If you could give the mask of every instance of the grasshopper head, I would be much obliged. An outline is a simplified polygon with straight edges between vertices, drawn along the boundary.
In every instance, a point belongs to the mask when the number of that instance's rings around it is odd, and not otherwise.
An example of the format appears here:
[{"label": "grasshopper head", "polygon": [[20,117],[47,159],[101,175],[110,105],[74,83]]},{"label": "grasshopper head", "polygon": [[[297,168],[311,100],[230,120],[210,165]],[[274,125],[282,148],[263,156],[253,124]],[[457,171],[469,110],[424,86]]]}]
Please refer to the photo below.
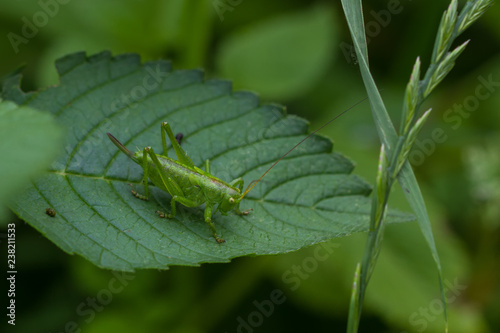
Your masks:
[{"label": "grasshopper head", "polygon": [[233,190],[229,190],[231,191],[226,192],[222,201],[219,206],[219,210],[223,213],[228,212],[234,209],[239,207],[239,204],[241,200],[241,195],[239,191]]}]

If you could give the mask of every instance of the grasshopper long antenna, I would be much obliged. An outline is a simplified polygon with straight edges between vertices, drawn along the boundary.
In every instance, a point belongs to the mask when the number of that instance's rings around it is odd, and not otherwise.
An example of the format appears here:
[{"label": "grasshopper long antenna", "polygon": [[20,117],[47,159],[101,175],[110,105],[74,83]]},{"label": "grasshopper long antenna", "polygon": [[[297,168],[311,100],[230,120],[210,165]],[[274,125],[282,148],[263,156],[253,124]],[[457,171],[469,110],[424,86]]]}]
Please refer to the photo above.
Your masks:
[{"label": "grasshopper long antenna", "polygon": [[287,152],[283,155],[276,161],[272,165],[259,179],[251,181],[244,192],[240,198],[240,200],[250,192],[263,178],[269,171],[285,157],[296,148],[313,135],[346,113],[358,105],[365,101],[368,97],[367,96],[350,107],[338,114],[330,120],[314,131],[307,136],[299,142]]},{"label": "grasshopper long antenna", "polygon": [[108,133],[107,134],[109,138],[113,143],[118,148],[123,152],[130,158],[136,162],[138,163],[137,159],[131,151],[129,150],[119,141],[112,135],[112,134]]}]

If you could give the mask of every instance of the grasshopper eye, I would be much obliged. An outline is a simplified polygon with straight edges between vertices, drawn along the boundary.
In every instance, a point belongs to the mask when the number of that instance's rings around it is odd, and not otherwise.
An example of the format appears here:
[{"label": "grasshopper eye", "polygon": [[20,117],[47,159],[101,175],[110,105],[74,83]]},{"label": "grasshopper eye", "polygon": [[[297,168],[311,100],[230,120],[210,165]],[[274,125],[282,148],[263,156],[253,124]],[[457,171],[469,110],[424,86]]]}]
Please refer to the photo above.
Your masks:
[{"label": "grasshopper eye", "polygon": [[232,197],[229,198],[229,203],[232,204],[235,202],[235,199]]}]

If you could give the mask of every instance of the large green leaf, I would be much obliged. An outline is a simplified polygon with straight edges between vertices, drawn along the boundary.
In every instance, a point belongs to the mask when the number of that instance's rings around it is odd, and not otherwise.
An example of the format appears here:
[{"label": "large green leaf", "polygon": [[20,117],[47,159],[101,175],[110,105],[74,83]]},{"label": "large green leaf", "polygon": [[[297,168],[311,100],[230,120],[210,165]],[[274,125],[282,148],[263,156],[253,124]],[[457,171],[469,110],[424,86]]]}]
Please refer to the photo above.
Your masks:
[{"label": "large green leaf", "polygon": [[[47,176],[35,182],[11,208],[22,218],[67,252],[79,254],[101,267],[126,270],[137,268],[165,268],[169,265],[195,265],[205,262],[226,262],[230,259],[242,255],[283,253],[332,238],[368,229],[370,203],[367,197],[371,188],[358,177],[350,174],[354,165],[339,153],[332,153],[331,140],[315,135],[286,157],[242,202],[242,209],[254,208],[249,216],[215,214],[214,220],[226,243],[217,245],[203,219],[203,209],[179,207],[177,217],[171,220],[161,219],[155,214],[155,210],[170,211],[170,195],[153,187],[151,200],[147,202],[136,199],[130,193],[130,182],[141,192],[142,169],[119,152],[104,134],[110,131],[131,150],[151,145],[157,152],[161,151],[160,123],[168,120],[174,131],[184,133],[182,145],[197,166],[201,166],[207,158],[212,161],[212,174],[226,181],[242,176],[247,184],[258,177],[278,158],[303,137],[307,130],[307,122],[294,116],[286,116],[283,107],[276,105],[260,105],[257,96],[244,92],[232,92],[230,82],[218,80],[204,80],[201,70],[172,71],[168,62],[160,61],[141,64],[138,55],[124,55],[112,58],[108,52],[87,58],[82,52],[58,60],[56,66],[61,77],[61,85],[25,95],[18,87],[5,91],[4,96],[19,103],[50,110],[70,129],[64,152]],[[39,212],[49,205],[58,212],[54,219]],[[410,220],[407,214],[394,213],[392,221]]]}]

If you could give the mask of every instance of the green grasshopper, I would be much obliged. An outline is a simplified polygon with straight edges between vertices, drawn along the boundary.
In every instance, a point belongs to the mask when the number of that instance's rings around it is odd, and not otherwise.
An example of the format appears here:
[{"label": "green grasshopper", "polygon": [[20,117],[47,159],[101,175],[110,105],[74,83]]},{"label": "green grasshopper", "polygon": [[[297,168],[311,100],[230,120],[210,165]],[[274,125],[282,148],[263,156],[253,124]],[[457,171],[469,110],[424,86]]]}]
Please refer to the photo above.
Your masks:
[{"label": "green grasshopper", "polygon": [[[233,210],[239,215],[248,215],[250,210],[240,211],[239,206],[244,195],[242,191],[244,182],[242,178],[238,178],[229,183],[224,182],[210,174],[210,161],[206,159],[204,169],[197,168],[180,145],[167,122],[162,122],[161,127],[161,132],[163,151],[162,155],[155,154],[152,147],[146,147],[141,151],[133,153],[124,146],[112,134],[106,133],[111,141],[124,153],[143,168],[144,172],[143,182],[145,187],[145,194],[141,195],[132,189],[132,195],[143,200],[148,200],[149,195],[148,178],[160,189],[167,192],[172,196],[171,205],[171,214],[166,214],[159,211],[155,212],[162,218],[174,218],[176,213],[176,201],[187,207],[196,207],[206,203],[204,214],[204,219],[211,229],[215,240],[219,243],[225,242],[217,233],[211,217],[218,211],[224,215]],[[178,161],[168,157],[165,133],[167,134],[176,154]]]},{"label": "green grasshopper", "polygon": [[[281,157],[257,180],[252,181],[244,192],[242,193],[244,183],[242,177],[227,183],[210,174],[210,160],[205,160],[204,170],[197,168],[180,145],[182,134],[175,137],[167,121],[161,124],[161,134],[163,150],[163,155],[155,154],[151,146],[144,148],[142,152],[132,153],[111,134],[107,133],[111,141],[124,153],[143,168],[144,172],[143,182],[145,187],[145,194],[141,195],[133,189],[132,194],[141,200],[148,200],[149,195],[148,178],[160,189],[167,192],[172,196],[171,205],[171,213],[167,214],[156,210],[156,214],[163,218],[174,218],[176,213],[176,201],[187,207],[196,207],[206,203],[204,214],[204,220],[208,224],[217,243],[226,242],[217,233],[212,217],[218,210],[223,216],[233,209],[237,215],[248,215],[252,209],[241,211],[239,207],[241,201],[270,170],[287,155],[311,136],[366,99],[365,98],[337,115],[332,119],[307,136]],[[178,160],[168,157],[165,133],[167,134]]]}]

